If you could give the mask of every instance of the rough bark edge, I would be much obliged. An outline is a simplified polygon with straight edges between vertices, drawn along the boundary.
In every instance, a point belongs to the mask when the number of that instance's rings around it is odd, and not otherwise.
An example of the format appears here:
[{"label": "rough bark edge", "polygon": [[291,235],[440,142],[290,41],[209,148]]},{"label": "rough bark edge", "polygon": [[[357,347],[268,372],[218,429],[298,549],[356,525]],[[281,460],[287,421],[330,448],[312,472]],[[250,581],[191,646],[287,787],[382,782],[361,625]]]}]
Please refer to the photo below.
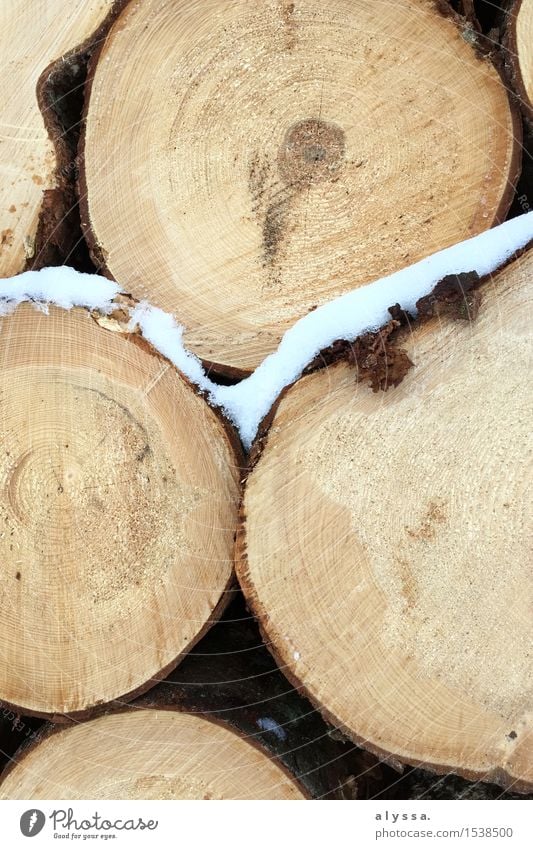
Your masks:
[{"label": "rough bark edge", "polygon": [[249,571],[246,544],[246,514],[243,503],[240,510],[240,522],[237,534],[235,554],[235,567],[238,580],[250,609],[255,617],[263,640],[286,679],[304,695],[319,712],[327,723],[335,727],[349,740],[376,757],[383,763],[402,773],[406,765],[421,768],[436,775],[454,774],[471,781],[496,784],[506,790],[512,790],[523,795],[533,791],[533,783],[520,780],[500,766],[495,766],[488,772],[478,772],[464,768],[431,762],[431,761],[397,755],[375,745],[349,728],[324,705],[302,679],[294,671],[289,656],[285,657],[282,648],[283,640],[279,638],[275,629],[270,626],[270,618],[266,609],[256,594],[253,581]]},{"label": "rough bark edge", "polygon": [[[417,301],[419,315],[415,318],[397,304],[389,306],[388,310],[395,325],[387,337],[388,344],[400,351],[406,337],[428,322],[436,322],[442,317],[448,317],[453,320],[475,320],[485,286],[523,255],[533,248],[533,240],[518,250],[494,271],[480,278],[475,271],[446,276],[436,284],[430,292]],[[369,379],[371,386],[373,381],[372,370],[359,371],[356,343],[363,338],[377,339],[384,328],[391,326],[389,322],[378,330],[363,334],[352,342],[340,339],[321,351],[307,366],[300,377],[288,384],[281,392],[266,415],[262,419],[248,455],[248,462],[243,475],[243,484],[258,462],[268,439],[269,431],[281,402],[296,383],[309,375],[342,361],[351,363],[355,368],[354,373],[355,381]],[[387,382],[377,388],[385,391],[393,385],[399,385],[401,381]]]},{"label": "rough bark edge", "polygon": [[457,4],[458,8],[457,11],[477,32],[481,33],[482,29],[478,20],[475,7],[474,0],[458,0]]},{"label": "rough bark edge", "polygon": [[[491,38],[491,33],[484,34],[476,17],[460,14],[451,5],[449,0],[432,0],[436,8],[444,17],[450,17],[459,29],[464,40],[471,45],[474,52],[480,61],[491,64],[499,76],[501,84],[506,93],[512,122],[513,148],[509,165],[509,173],[506,188],[503,193],[493,219],[487,229],[506,220],[514,198],[517,185],[521,174],[523,143],[523,128],[521,119],[520,102],[513,85],[510,85],[509,76],[506,64],[506,51],[502,51],[497,40]],[[464,6],[473,9],[474,5],[471,0],[462,0]]]},{"label": "rough bark edge", "polygon": [[[223,618],[169,677],[136,703],[125,705],[119,700],[101,709],[100,714],[138,706],[176,706],[188,713],[215,716],[240,731],[248,738],[257,739],[265,749],[305,786],[313,799],[369,799],[380,793],[396,781],[396,775],[376,762],[374,758],[325,725],[321,716],[286,680],[261,640],[256,623],[245,606],[244,598],[240,591]],[[14,757],[25,738],[6,735],[8,745],[0,770]],[[39,739],[34,733],[30,739]]]},{"label": "rough bark edge", "polygon": [[102,39],[128,0],[114,0],[112,7],[97,29],[82,42],[63,55],[53,60],[40,74],[36,88],[37,103],[49,139],[53,146],[55,158],[54,179],[56,186],[43,190],[36,231],[31,248],[31,255],[27,255],[25,265],[20,270],[38,270],[49,265],[58,265],[74,248],[74,239],[72,233],[74,229],[73,218],[76,214],[77,200],[73,176],[76,163],[76,151],[71,149],[53,105],[53,98],[50,89],[51,85],[65,76],[65,67],[70,68],[76,63],[84,64],[95,47]]},{"label": "rough bark edge", "polygon": [[481,33],[481,29],[475,11],[474,0],[432,0],[434,6],[437,12],[443,16],[452,18],[463,30],[467,26],[471,26],[477,33]]},{"label": "rough bark edge", "polygon": [[[493,49],[494,45],[485,38],[479,30],[479,25],[460,15],[450,4],[449,0],[431,0],[436,13],[453,21],[464,40],[470,44],[474,53],[480,61],[490,64],[495,70],[506,93],[512,123],[513,143],[508,172],[507,183],[487,230],[505,220],[513,201],[517,184],[521,173],[523,133],[519,110],[509,89],[502,61]],[[90,216],[85,164],[85,147],[86,123],[90,106],[93,84],[100,58],[114,25],[128,4],[128,0],[116,0],[121,6],[106,34],[91,55],[89,62],[85,89],[78,154],[79,170],[76,188],[81,217],[82,233],[88,247],[90,257],[101,274],[111,280],[117,282],[107,266],[105,250],[99,243],[93,230]],[[200,359],[206,372],[210,372],[216,381],[223,383],[235,383],[251,375],[254,370],[244,369],[215,361]],[[467,30],[473,34],[473,38],[464,37]]]},{"label": "rough bark edge", "polygon": [[[101,39],[92,52],[88,61],[87,77],[84,86],[84,102],[80,125],[80,135],[77,153],[77,159],[79,166],[76,182],[76,194],[80,212],[82,235],[86,242],[91,259],[100,274],[113,281],[117,282],[107,266],[105,251],[98,241],[92,227],[89,208],[88,191],[85,164],[85,148],[86,124],[91,101],[92,89],[94,80],[101,55],[111,32],[112,27],[129,4],[129,0],[116,0],[119,7],[110,24],[106,29],[105,36]],[[253,374],[253,369],[243,369],[218,362],[200,358],[205,372],[216,382],[232,385]]]},{"label": "rough bark edge", "polygon": [[[457,15],[467,24],[468,24],[480,39],[482,43],[486,44],[490,50],[490,45],[497,47],[500,37],[504,14],[502,9],[492,3],[487,3],[486,0],[440,0],[440,4],[448,3],[451,7],[453,12]],[[492,6],[492,20],[487,20],[487,5]],[[504,3],[509,0],[503,0]]]},{"label": "rough bark edge", "polygon": [[[219,425],[229,445],[230,454],[235,460],[235,468],[240,471],[239,480],[240,498],[242,502],[242,485],[244,480],[245,460],[241,441],[235,429],[225,417],[221,409],[208,403],[206,393],[200,390],[167,358],[158,351],[141,334],[107,330],[102,327],[104,332],[119,332],[128,344],[136,344],[148,353],[171,367],[185,383],[193,390],[195,395],[203,399]],[[119,697],[122,702],[129,702],[144,694],[154,687],[171,673],[210,629],[222,616],[238,586],[234,568],[220,595],[219,600],[202,626],[190,641],[172,661],[141,685]],[[118,697],[106,702],[98,702],[81,710],[63,713],[37,711],[0,698],[0,709],[6,709],[16,714],[47,720],[54,723],[62,724],[70,720],[81,721],[92,718],[100,714],[106,706],[113,703]],[[94,316],[95,312],[82,307],[76,308]]]},{"label": "rough bark edge", "polygon": [[513,201],[517,184],[521,173],[523,142],[523,130],[519,105],[515,92],[509,82],[505,60],[497,40],[492,38],[491,33],[484,33],[475,14],[475,3],[471,0],[458,0],[463,9],[463,15],[452,6],[453,0],[431,0],[436,11],[444,17],[449,18],[454,22],[464,40],[471,45],[472,49],[479,60],[490,64],[495,70],[506,93],[512,121],[513,148],[509,164],[509,172],[507,184],[493,218],[487,229],[506,220]]},{"label": "rough bark edge", "polygon": [[[141,685],[119,697],[122,702],[128,703],[145,694],[168,676],[183,660],[190,651],[222,616],[231,599],[231,594],[238,589],[233,571],[219,599],[209,617],[194,637],[170,663]],[[9,710],[19,715],[46,720],[51,723],[64,727],[70,720],[80,722],[96,718],[104,713],[106,709],[117,697],[107,702],[98,702],[83,709],[64,713],[38,711],[0,699],[0,708]]]},{"label": "rough bark edge", "polygon": [[494,64],[498,67],[498,55],[500,28],[498,21],[489,29],[483,27],[476,9],[476,0],[431,0],[442,16],[452,18],[461,29],[464,40],[471,44],[473,48],[480,58],[488,57],[497,59]]},{"label": "rough bark edge", "polygon": [[[93,84],[100,58],[105,46],[113,25],[127,6],[130,0],[117,0],[119,7],[110,24],[106,29],[105,35],[94,48],[88,61],[87,77],[84,86],[84,103],[81,117],[77,159],[79,166],[76,182],[76,194],[80,212],[82,234],[88,248],[89,254],[98,272],[110,280],[117,282],[107,266],[105,251],[96,238],[91,224],[85,164],[85,129],[90,105]],[[216,382],[227,384],[233,384],[251,375],[253,370],[242,369],[234,366],[225,365],[216,361],[201,359],[202,365],[206,373]]]},{"label": "rough bark edge", "polygon": [[[518,251],[494,272],[480,278],[476,272],[470,272],[448,275],[438,282],[428,294],[417,301],[418,317],[414,317],[397,303],[388,308],[392,320],[377,330],[364,333],[351,342],[341,339],[335,341],[316,356],[303,371],[302,375],[284,388],[260,423],[257,434],[250,449],[245,476],[249,475],[259,460],[268,439],[269,431],[281,402],[299,380],[342,361],[354,366],[354,382],[362,382],[368,380],[374,391],[386,391],[393,386],[399,385],[411,366],[415,366],[405,354],[405,371],[399,380],[394,374],[389,382],[387,374],[384,381],[379,362],[376,370],[365,367],[364,356],[365,350],[375,342],[383,339],[384,350],[388,349],[399,353],[403,352],[402,345],[408,336],[430,321],[445,317],[455,320],[474,321],[477,314],[484,287],[498,274],[533,246],[533,242]],[[363,362],[361,362],[361,350],[363,354]]]},{"label": "rough bark edge", "polygon": [[217,362],[205,359],[201,359],[202,364],[207,376],[215,382],[224,385],[234,385],[247,378],[253,373],[252,369],[247,370]]},{"label": "rough bark edge", "polygon": [[[305,791],[307,798],[331,800],[369,798],[365,793],[366,787],[361,777],[380,768],[380,763],[363,763],[363,758],[369,754],[360,748],[342,752],[340,747],[354,744],[343,736],[336,734],[336,729],[325,728],[322,736],[310,740],[301,737],[298,746],[282,751],[282,743],[275,744],[272,739],[272,733],[267,730],[246,731],[246,721],[241,718],[249,706],[239,708],[235,719],[222,715],[232,709],[218,709],[208,710],[193,699],[187,697],[181,705],[178,697],[169,694],[168,709],[176,709],[205,718],[211,718],[229,727],[242,737],[264,751],[268,756],[285,770]],[[339,751],[324,753],[328,761],[318,765],[311,763],[311,757],[300,752],[308,746],[320,753],[329,746],[339,746]],[[158,691],[151,690],[138,706],[157,708]],[[280,699],[295,692],[300,699],[306,698],[291,687],[287,694],[273,696]],[[375,779],[378,785],[386,787],[388,783],[386,778]],[[305,761],[305,770],[299,770],[297,760]],[[320,723],[324,721],[321,713],[313,710],[314,715],[319,717]],[[163,682],[161,688],[169,688],[173,684]],[[347,759],[349,764],[357,769],[345,769]],[[276,673],[283,677],[283,673],[276,667]],[[361,761],[355,765],[355,758]],[[327,771],[329,780],[324,776]],[[307,720],[306,716],[298,719]]]},{"label": "rough bark edge", "polygon": [[511,87],[514,91],[525,121],[527,122],[529,129],[533,131],[533,105],[526,90],[519,63],[516,27],[522,0],[514,0],[507,11],[502,45],[504,57],[504,64],[506,75]]},{"label": "rough bark edge", "polygon": [[[235,543],[235,572],[246,601],[257,622],[263,642],[272,655],[278,667],[290,683],[304,695],[319,712],[327,723],[335,727],[349,740],[378,758],[383,763],[402,773],[406,765],[419,768],[436,775],[454,774],[471,781],[496,784],[504,790],[511,790],[516,793],[525,794],[533,792],[533,782],[519,780],[500,766],[494,766],[490,772],[479,772],[412,758],[402,757],[376,746],[347,727],[318,699],[294,670],[288,653],[285,658],[282,648],[284,643],[270,623],[268,612],[256,594],[248,563],[246,540],[245,482],[239,512],[239,520]],[[289,391],[303,378],[299,378],[284,388],[259,426],[258,433],[250,451],[246,480],[260,460],[263,452],[267,445],[271,428],[281,403]],[[466,275],[470,283],[468,291],[481,289],[531,248],[533,250],[533,240],[513,255],[494,272],[483,277]],[[407,318],[397,338],[406,333],[414,332],[428,323],[439,321],[439,313],[426,312],[412,323]],[[442,297],[446,301],[450,289],[439,280],[430,294],[419,300],[428,304],[439,303]],[[330,349],[325,349],[324,363],[309,371],[308,376],[345,360],[344,356],[338,356],[331,362],[327,362]],[[388,309],[397,313],[397,305]]]},{"label": "rough bark edge", "polygon": [[[245,620],[234,623],[226,619],[203,641],[208,653],[192,653],[181,668],[140,701],[144,704],[163,703],[182,706],[188,712],[213,715],[228,723],[249,738],[256,739],[277,761],[281,761],[309,792],[312,798],[321,799],[371,798],[376,789],[380,790],[392,780],[373,758],[326,726],[321,716],[285,678],[261,640],[257,624],[245,606],[244,598],[241,593],[236,606],[246,609]],[[269,728],[260,722],[265,719],[272,721]]]},{"label": "rough bark edge", "polygon": [[[198,717],[217,726],[224,728],[246,742],[274,763],[291,783],[295,785],[304,797],[304,801],[312,798],[308,790],[295,775],[257,739],[252,739],[231,723],[209,714],[191,711],[180,705],[158,704],[149,701],[129,706],[110,704],[111,708],[95,717],[85,717],[78,719],[71,715],[69,719],[75,719],[77,724],[83,724],[92,720],[111,715],[131,713],[137,710],[156,710],[190,714]],[[0,775],[0,788],[11,772],[42,742],[73,727],[73,725],[55,725],[50,723],[41,729],[37,737],[22,743],[15,753],[12,759],[4,768]]]}]

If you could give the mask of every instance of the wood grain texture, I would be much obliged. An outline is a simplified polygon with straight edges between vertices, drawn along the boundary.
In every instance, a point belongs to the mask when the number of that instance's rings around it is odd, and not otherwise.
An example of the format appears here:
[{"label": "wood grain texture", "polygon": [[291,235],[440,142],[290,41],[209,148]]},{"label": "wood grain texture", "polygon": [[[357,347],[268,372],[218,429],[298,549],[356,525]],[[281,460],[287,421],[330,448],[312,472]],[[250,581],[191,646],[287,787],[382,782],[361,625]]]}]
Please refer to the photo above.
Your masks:
[{"label": "wood grain texture", "polygon": [[130,711],[104,716],[68,729],[54,732],[29,748],[17,764],[7,773],[0,786],[0,798],[7,799],[226,799],[304,799],[305,795],[296,783],[266,752],[220,722],[172,710]]},{"label": "wood grain texture", "polygon": [[251,370],[276,347],[284,330],[314,306],[489,227],[506,214],[518,169],[520,130],[497,70],[471,46],[454,14],[441,14],[432,0],[404,0],[400,2],[351,0],[248,3],[244,0],[160,3],[131,1],[116,21],[92,67],[82,153],[82,223],[96,260],[131,293],[176,314],[186,328],[185,343],[199,356],[233,374]]},{"label": "wood grain texture", "polygon": [[533,127],[533,0],[516,0],[508,9],[505,43],[507,50],[507,62],[511,70],[511,81],[518,95],[525,115],[531,127]]},{"label": "wood grain texture", "polygon": [[86,45],[101,26],[114,6],[114,0],[4,0],[0,6],[0,39],[2,59],[0,82],[3,94],[0,145],[0,277],[8,277],[21,271],[34,258],[37,231],[46,194],[61,184],[57,172],[58,167],[68,166],[65,145],[43,92],[43,88],[56,63]]},{"label": "wood grain texture", "polygon": [[479,316],[473,324],[434,318],[400,340],[415,365],[397,388],[377,394],[355,380],[355,372],[342,362],[300,380],[281,398],[264,449],[246,484],[237,567],[239,581],[261,624],[267,643],[294,682],[300,684],[323,713],[364,746],[406,762],[496,782],[524,791],[533,785],[532,760],[533,673],[531,655],[533,592],[529,550],[531,506],[528,495],[531,451],[530,327],[533,256],[531,250],[485,285]]},{"label": "wood grain texture", "polygon": [[0,320],[0,594],[0,700],[20,707],[25,714],[73,714],[147,688],[165,674],[219,615],[232,575],[232,553],[239,493],[239,461],[225,425],[178,372],[146,344],[138,344],[121,333],[102,329],[85,310],[64,311],[51,306],[48,316],[26,304]]},{"label": "wood grain texture", "polygon": [[[394,771],[381,765],[373,756],[331,731],[320,715],[298,691],[289,685],[262,641],[255,620],[246,608],[242,594],[235,588],[233,599],[219,620],[195,646],[172,673],[148,692],[128,705],[132,709],[173,709],[201,715],[223,722],[264,749],[272,759],[288,771],[312,798],[323,799],[368,798],[399,778]],[[0,775],[11,760],[11,768],[26,756],[28,745],[50,732],[50,724],[16,717],[12,712],[0,709]],[[124,712],[124,703],[118,701],[101,709],[102,714],[114,711]]]}]

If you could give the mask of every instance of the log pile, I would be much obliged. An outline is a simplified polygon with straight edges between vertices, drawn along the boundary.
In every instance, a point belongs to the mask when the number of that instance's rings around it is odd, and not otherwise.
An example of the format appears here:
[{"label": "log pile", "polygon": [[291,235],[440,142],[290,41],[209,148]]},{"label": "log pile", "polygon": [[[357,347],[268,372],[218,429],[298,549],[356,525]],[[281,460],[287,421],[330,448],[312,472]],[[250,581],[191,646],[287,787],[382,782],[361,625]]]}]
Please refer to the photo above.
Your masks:
[{"label": "log pile", "polygon": [[[236,595],[223,616],[165,680],[131,703],[130,710],[145,711],[145,722],[157,711],[177,711],[220,723],[235,732],[240,739],[247,738],[255,748],[260,747],[287,773],[293,776],[304,794],[319,799],[340,799],[371,798],[379,791],[394,784],[398,778],[393,770],[379,763],[377,759],[345,740],[328,727],[306,699],[290,686],[262,642],[255,622],[245,607],[241,593]],[[39,748],[40,740],[49,736],[60,726],[25,719],[13,722],[12,735],[5,729],[0,749],[13,758],[14,780],[22,780],[30,765],[25,753]],[[124,713],[124,702],[118,701],[93,712],[94,716]],[[155,780],[157,769],[152,765],[151,781]],[[143,788],[139,786],[139,798]]]},{"label": "log pile", "polygon": [[49,265],[71,264],[119,282],[112,308],[66,307],[58,288],[13,298],[13,281],[0,281],[0,716],[1,798],[496,798],[533,792],[531,618],[533,588],[527,554],[528,362],[533,246],[487,279],[472,273],[448,276],[417,303],[416,315],[391,302],[390,321],[349,342],[341,338],[308,365],[305,374],[279,396],[247,454],[226,414],[180,370],[168,344],[149,342],[130,315],[145,302],[176,317],[187,348],[220,383],[236,384],[276,349],[286,329],[324,303],[533,208],[533,1],[518,0],[496,11],[480,0],[376,0],[217,2],[99,0],[47,3],[47,16],[35,16],[36,2],[13,1],[2,9],[7,133],[0,145],[0,278]]}]

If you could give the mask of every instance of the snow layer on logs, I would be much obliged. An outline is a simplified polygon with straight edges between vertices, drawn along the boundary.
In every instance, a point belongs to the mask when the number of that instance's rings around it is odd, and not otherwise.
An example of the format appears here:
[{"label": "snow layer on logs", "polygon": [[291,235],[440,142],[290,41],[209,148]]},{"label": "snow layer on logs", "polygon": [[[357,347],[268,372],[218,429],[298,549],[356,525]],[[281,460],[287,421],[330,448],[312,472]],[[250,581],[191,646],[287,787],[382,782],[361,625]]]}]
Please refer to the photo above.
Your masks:
[{"label": "snow layer on logs", "polygon": [[[474,271],[481,277],[492,273],[533,239],[533,212],[529,212],[428,257],[417,263],[326,303],[297,321],[284,335],[276,351],[265,359],[251,375],[234,386],[219,386],[208,378],[199,359],[185,348],[183,342],[184,329],[171,314],[143,302],[130,309],[130,328],[137,326],[148,341],[206,394],[211,403],[220,407],[237,428],[245,447],[249,448],[261,422],[283,389],[298,378],[306,367],[321,351],[340,339],[350,342],[365,332],[377,329],[391,319],[387,308],[398,303],[403,309],[415,314],[417,300],[429,293],[444,276]],[[98,275],[82,274],[66,266],[26,272],[2,281],[0,292],[0,315],[10,313],[21,301],[30,301],[44,311],[49,302],[66,309],[78,306],[109,314],[116,306],[113,299],[123,291],[116,283]]]},{"label": "snow layer on logs", "polygon": [[67,310],[76,306],[98,311],[108,315],[116,306],[112,300],[121,291],[119,286],[114,282],[101,276],[78,272],[66,266],[45,268],[39,271],[27,271],[11,278],[2,280],[0,287],[0,315],[10,314],[21,303],[25,301],[33,302],[37,308],[46,311],[48,304],[54,304]]}]

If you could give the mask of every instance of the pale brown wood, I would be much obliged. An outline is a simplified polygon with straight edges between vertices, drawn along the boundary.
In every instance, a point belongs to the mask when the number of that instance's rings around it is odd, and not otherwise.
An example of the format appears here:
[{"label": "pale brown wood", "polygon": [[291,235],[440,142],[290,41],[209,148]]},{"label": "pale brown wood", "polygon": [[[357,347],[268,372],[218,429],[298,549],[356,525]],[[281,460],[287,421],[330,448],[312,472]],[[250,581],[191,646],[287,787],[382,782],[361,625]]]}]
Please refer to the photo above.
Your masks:
[{"label": "pale brown wood", "polygon": [[531,527],[527,485],[531,452],[531,283],[533,279],[533,252],[529,252],[485,285],[479,315],[474,323],[441,317],[419,326],[400,340],[415,365],[398,387],[376,393],[356,379],[355,370],[343,362],[305,377],[285,393],[277,409],[260,458],[247,480],[237,564],[238,576],[271,648],[285,671],[333,721],[364,746],[406,762],[493,781],[523,791],[533,784],[533,715]]},{"label": "pale brown wood", "polygon": [[0,700],[20,707],[23,713],[50,714],[80,713],[119,697],[129,697],[165,674],[219,614],[232,576],[232,555],[240,475],[235,439],[226,425],[175,369],[140,339],[101,328],[85,310],[64,311],[52,306],[47,316],[26,303],[0,321],[0,524]]},{"label": "pale brown wood", "polygon": [[268,754],[225,725],[205,718],[169,710],[150,709],[109,715],[54,733],[29,748],[5,777],[0,787],[0,799],[305,799],[303,791]]},{"label": "pale brown wood", "polygon": [[[237,593],[221,618],[166,679],[134,702],[131,707],[178,710],[203,715],[210,719],[226,723],[238,733],[261,745],[272,759],[288,771],[312,798],[327,799],[369,798],[397,780],[398,774],[381,764],[372,756],[330,730],[320,715],[298,691],[288,685],[272,656],[261,642],[256,623],[245,607],[242,593]],[[25,717],[17,719],[12,711],[0,710],[0,776],[7,763],[17,764],[24,757],[29,743],[49,732],[50,725]],[[105,712],[125,709],[120,700],[113,705],[105,706]]]},{"label": "pale brown wood", "polygon": [[131,2],[116,21],[91,71],[81,179],[82,222],[96,260],[130,292],[176,314],[186,328],[185,343],[205,360],[223,364],[223,372],[238,373],[253,369],[277,345],[284,330],[314,306],[489,227],[506,213],[517,174],[519,130],[498,72],[468,41],[454,13],[446,14],[432,0],[375,0],[261,2],[207,0],[201,3]]},{"label": "pale brown wood", "polygon": [[56,173],[58,166],[67,166],[65,144],[54,124],[54,117],[39,91],[40,84],[45,85],[47,73],[51,73],[53,64],[76,48],[86,44],[106,19],[114,4],[113,0],[4,0],[0,5],[0,52],[2,56],[0,87],[2,91],[2,122],[0,140],[0,278],[16,274],[35,258],[37,232],[46,192],[56,188],[60,182]]},{"label": "pale brown wood", "polygon": [[533,122],[533,0],[516,0],[509,8],[506,41],[508,62],[511,68],[511,79],[518,94],[525,113],[530,122]]}]

